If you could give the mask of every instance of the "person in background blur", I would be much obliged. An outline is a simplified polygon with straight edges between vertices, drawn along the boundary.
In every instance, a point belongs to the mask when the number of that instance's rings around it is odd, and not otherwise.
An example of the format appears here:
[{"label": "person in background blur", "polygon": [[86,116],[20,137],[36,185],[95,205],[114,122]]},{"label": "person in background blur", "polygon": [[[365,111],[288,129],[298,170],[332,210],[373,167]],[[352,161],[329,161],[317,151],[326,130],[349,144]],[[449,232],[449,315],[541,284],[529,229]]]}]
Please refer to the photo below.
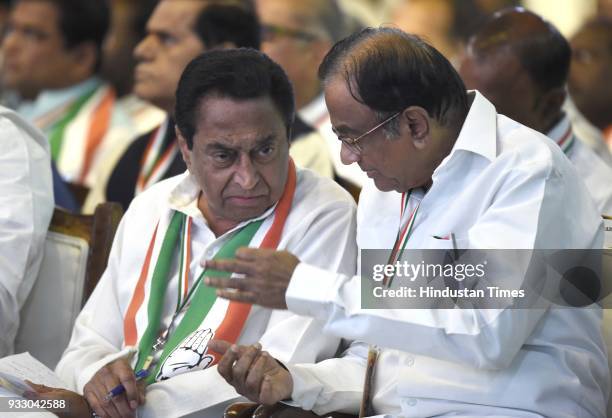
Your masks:
[{"label": "person in background blur", "polygon": [[260,29],[250,1],[165,0],[158,3],[146,25],[146,35],[133,51],[137,63],[134,76],[134,93],[141,99],[163,110],[166,116],[161,124],[136,138],[118,159],[115,165],[99,176],[100,180],[85,202],[84,213],[93,212],[98,203],[105,201],[119,202],[125,211],[135,196],[156,182],[182,173],[187,169],[179,151],[173,120],[176,88],[181,74],[188,63],[198,55],[209,49],[220,48],[245,47],[259,48]]},{"label": "person in background blur", "polygon": [[146,23],[156,5],[159,0],[112,0],[111,7],[111,16],[110,27],[103,46],[102,76],[112,84],[116,90],[118,98],[118,104],[124,108],[134,123],[137,136],[141,135],[160,125],[165,116],[163,111],[140,99],[133,93],[134,75],[136,61],[133,55],[133,51],[137,44],[146,36]]},{"label": "person in background blur", "polygon": [[516,7],[520,6],[520,0],[475,0],[480,9],[487,15],[489,15],[499,10],[510,7]]},{"label": "person in background blur", "polygon": [[113,148],[120,132],[130,138],[132,130],[131,122],[116,104],[116,93],[113,87],[98,77],[101,61],[101,48],[109,23],[109,9],[106,1],[94,0],[84,0],[76,2],[68,0],[18,0],[13,5],[2,46],[3,61],[2,82],[5,88],[13,90],[19,97],[17,112],[33,123],[44,132],[50,142],[51,154],[61,175],[66,181],[90,188],[97,180],[91,175],[100,165],[104,164],[107,153]]},{"label": "person in background blur", "polygon": [[321,168],[317,172],[331,177],[333,170],[341,177],[361,186],[365,178],[358,168],[344,166],[339,159],[339,146],[331,128],[322,93],[322,87],[317,75],[318,66],[333,44],[344,36],[344,15],[335,0],[256,0],[256,5],[263,29],[262,50],[282,66],[287,73],[294,87],[296,100],[298,129],[309,134],[296,141],[292,146],[291,155],[298,154],[292,149],[300,147],[300,152],[308,153]]},{"label": "person in background blur", "polygon": [[15,112],[0,106],[0,196],[0,357],[12,354],[14,341],[20,322],[20,311],[37,277],[43,256],[45,239],[54,206],[49,146],[43,135]]},{"label": "person in background blur", "polygon": [[600,214],[612,214],[612,169],[576,137],[569,119],[562,108],[566,95],[566,85],[569,72],[571,53],[569,43],[554,26],[537,15],[522,8],[511,8],[495,13],[470,40],[459,71],[468,89],[477,89],[495,105],[497,111],[520,123],[545,134],[556,142],[571,161],[592,195]]},{"label": "person in background blur", "polygon": [[391,21],[403,31],[421,36],[429,42],[447,58],[457,68],[461,59],[464,47],[469,37],[476,29],[483,18],[484,14],[478,6],[475,0],[402,0],[391,13]]},{"label": "person in background blur", "polygon": [[578,109],[590,123],[603,132],[603,136],[608,145],[612,150],[612,84],[609,79],[612,72],[612,18],[605,19],[600,17],[587,22],[570,40],[573,52],[570,72],[569,85],[570,92]]}]

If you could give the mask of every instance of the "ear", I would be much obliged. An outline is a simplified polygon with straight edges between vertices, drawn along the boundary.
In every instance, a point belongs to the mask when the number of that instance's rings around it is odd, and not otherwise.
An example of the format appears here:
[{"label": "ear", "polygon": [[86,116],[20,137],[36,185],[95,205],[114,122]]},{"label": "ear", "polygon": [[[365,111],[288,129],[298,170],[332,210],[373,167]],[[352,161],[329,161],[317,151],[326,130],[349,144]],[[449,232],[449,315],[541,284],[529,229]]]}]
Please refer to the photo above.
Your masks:
[{"label": "ear", "polygon": [[187,142],[177,126],[175,124],[175,132],[180,150],[184,161],[189,171],[191,172],[191,162],[192,150],[189,149]]},{"label": "ear", "polygon": [[417,106],[412,106],[405,109],[400,116],[406,125],[408,127],[411,139],[414,145],[417,149],[423,149],[427,146],[431,128],[430,123],[430,118],[428,113],[424,108]]}]

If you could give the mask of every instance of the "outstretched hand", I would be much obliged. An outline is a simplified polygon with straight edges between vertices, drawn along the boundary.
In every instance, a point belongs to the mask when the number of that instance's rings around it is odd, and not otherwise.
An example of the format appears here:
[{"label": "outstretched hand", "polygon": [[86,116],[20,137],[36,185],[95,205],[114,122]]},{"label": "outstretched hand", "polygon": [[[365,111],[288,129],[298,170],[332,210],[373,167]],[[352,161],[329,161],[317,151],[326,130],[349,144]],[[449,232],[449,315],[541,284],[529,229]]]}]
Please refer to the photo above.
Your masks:
[{"label": "outstretched hand", "polygon": [[229,278],[207,277],[205,281],[206,285],[218,288],[217,295],[221,297],[240,302],[255,304],[274,309],[287,309],[285,294],[294,271],[300,261],[297,257],[286,251],[281,251],[243,247],[236,252],[236,258],[231,260],[205,260],[202,264],[208,269],[241,274],[243,278]]},{"label": "outstretched hand", "polygon": [[218,371],[225,380],[235,388],[237,392],[255,402],[267,405],[272,405],[282,400],[290,398],[293,388],[293,381],[289,372],[283,367],[268,353],[261,350],[261,345],[257,344],[249,346],[237,346],[221,340],[214,340],[209,343],[209,349],[224,355],[218,364]]}]

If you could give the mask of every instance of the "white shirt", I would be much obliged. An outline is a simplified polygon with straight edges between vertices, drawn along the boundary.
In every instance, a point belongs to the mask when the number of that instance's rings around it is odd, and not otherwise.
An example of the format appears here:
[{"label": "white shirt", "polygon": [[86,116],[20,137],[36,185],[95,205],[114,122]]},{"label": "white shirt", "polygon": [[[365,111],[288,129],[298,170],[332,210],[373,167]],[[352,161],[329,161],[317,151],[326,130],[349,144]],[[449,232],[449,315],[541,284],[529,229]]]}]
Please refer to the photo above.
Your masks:
[{"label": "white shirt", "polygon": [[348,180],[361,187],[370,180],[359,168],[356,164],[347,165],[343,164],[340,158],[341,143],[333,132],[328,112],[325,103],[323,94],[322,94],[298,111],[300,118],[309,125],[315,128],[326,142],[333,163],[333,167],[338,176]]},{"label": "white shirt", "polygon": [[44,241],[53,210],[54,202],[49,149],[47,142],[42,134],[11,110],[0,107],[0,207],[0,357],[12,354],[14,341],[19,325],[19,312],[36,279],[43,256]]},{"label": "white shirt", "polygon": [[[603,417],[609,384],[606,356],[600,330],[601,310],[593,309],[409,310],[362,310],[360,304],[360,277],[344,277],[301,262],[293,275],[287,294],[287,304],[293,312],[325,320],[325,332],[384,347],[375,372],[373,404],[376,413],[400,414],[405,417],[459,416],[464,417]],[[422,200],[411,238],[406,248],[451,248],[451,242],[432,238],[452,233],[456,235],[458,248],[506,249],[525,248],[602,248],[602,221],[585,187],[558,146],[542,135],[496,113],[492,104],[476,92],[467,118],[453,149],[432,174],[433,184]],[[361,395],[366,349],[362,343],[356,343],[344,359],[331,359],[316,365],[289,365],[294,379],[293,399],[318,413],[340,409],[356,411]],[[400,193],[385,193],[367,186],[362,193],[358,210],[358,244],[360,248],[391,248],[398,230]]]},{"label": "white shirt", "polygon": [[600,214],[612,215],[612,166],[607,164],[592,150],[586,145],[575,137],[569,118],[566,116],[546,135],[558,143],[565,141],[568,147],[566,153],[567,156],[574,165],[580,177],[585,183],[595,202]]},{"label": "white shirt", "polygon": [[[135,288],[152,234],[161,214],[172,208],[192,216],[192,277],[198,277],[202,271],[200,261],[211,257],[228,240],[230,232],[216,238],[197,207],[199,188],[188,173],[157,183],[135,198],[122,220],[116,235],[109,261],[108,267],[91,297],[77,319],[70,344],[57,367],[57,372],[67,385],[82,393],[83,387],[103,365],[125,354],[123,319]],[[289,250],[301,259],[330,270],[354,274],[356,259],[355,228],[355,206],[351,196],[330,180],[320,178],[308,170],[298,170],[296,190],[291,211],[286,221],[278,248]],[[340,340],[322,335],[320,324],[310,318],[300,317],[288,311],[275,311],[253,306],[238,343],[250,344],[260,341],[264,348],[283,361],[313,362],[333,355]],[[148,386],[145,405],[139,411],[139,417],[166,417],[182,415],[207,408],[238,397],[234,389],[212,368],[183,374]],[[162,315],[162,322],[167,328],[175,308],[178,285],[176,264],[169,283]],[[259,242],[273,220],[272,209],[261,216],[266,219],[252,241]],[[218,299],[211,309],[227,306],[228,300]]]}]

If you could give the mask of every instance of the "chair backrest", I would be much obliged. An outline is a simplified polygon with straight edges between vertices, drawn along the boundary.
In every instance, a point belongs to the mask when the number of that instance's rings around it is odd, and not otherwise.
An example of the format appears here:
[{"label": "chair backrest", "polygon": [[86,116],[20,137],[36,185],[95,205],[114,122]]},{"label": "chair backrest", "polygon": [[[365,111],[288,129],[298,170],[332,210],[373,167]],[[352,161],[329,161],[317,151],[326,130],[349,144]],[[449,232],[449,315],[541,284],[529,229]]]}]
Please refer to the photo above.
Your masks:
[{"label": "chair backrest", "polygon": [[21,321],[15,344],[16,352],[28,351],[35,357],[50,368],[54,368],[69,342],[74,322],[82,306],[86,302],[105,269],[116,229],[122,215],[121,206],[115,203],[104,203],[99,205],[93,215],[75,215],[56,208],[51,223],[45,242],[44,256],[37,279],[21,311]]}]

